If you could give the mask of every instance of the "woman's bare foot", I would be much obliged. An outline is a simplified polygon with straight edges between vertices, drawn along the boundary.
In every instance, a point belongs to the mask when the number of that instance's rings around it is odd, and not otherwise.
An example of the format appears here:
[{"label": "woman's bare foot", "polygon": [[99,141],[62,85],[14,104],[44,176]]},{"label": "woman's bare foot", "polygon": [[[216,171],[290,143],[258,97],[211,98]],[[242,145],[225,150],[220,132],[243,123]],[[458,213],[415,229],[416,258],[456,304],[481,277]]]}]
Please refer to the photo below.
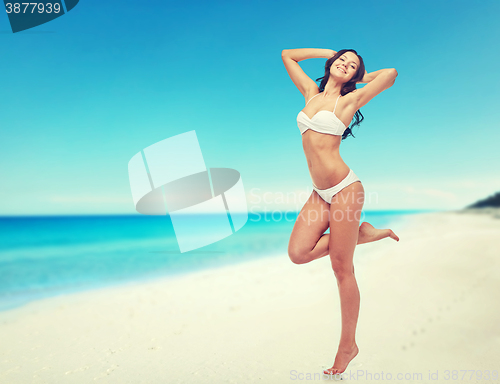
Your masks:
[{"label": "woman's bare foot", "polygon": [[367,243],[383,239],[384,238],[389,237],[399,242],[399,237],[390,229],[377,229],[367,222],[364,222],[360,225],[357,245]]},{"label": "woman's bare foot", "polygon": [[343,373],[352,359],[358,354],[358,348],[355,343],[354,346],[347,350],[342,350],[339,348],[332,368],[323,371],[324,374],[333,375]]}]

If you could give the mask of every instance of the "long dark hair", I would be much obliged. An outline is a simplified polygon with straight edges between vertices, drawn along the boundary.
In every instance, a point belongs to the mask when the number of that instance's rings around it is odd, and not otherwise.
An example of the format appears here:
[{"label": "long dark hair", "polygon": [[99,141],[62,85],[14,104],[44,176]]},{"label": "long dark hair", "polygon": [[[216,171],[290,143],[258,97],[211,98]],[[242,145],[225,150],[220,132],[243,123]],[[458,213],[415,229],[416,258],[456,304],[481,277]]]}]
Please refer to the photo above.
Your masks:
[{"label": "long dark hair", "polygon": [[[356,82],[361,81],[364,76],[365,72],[365,68],[363,60],[361,56],[357,54],[356,50],[350,49],[343,49],[338,51],[335,55],[327,60],[325,66],[325,75],[322,77],[315,80],[317,81],[321,81],[319,88],[320,92],[323,92],[326,85],[329,79],[330,75],[330,69],[334,61],[347,52],[353,52],[359,58],[360,64],[358,67],[357,71],[350,81],[344,84],[341,89],[341,95],[343,96],[355,90],[356,88]],[[352,133],[352,128],[358,125],[365,119],[360,110],[357,110],[350,125],[344,132],[342,136],[342,140],[346,139],[350,135],[354,137]]]}]

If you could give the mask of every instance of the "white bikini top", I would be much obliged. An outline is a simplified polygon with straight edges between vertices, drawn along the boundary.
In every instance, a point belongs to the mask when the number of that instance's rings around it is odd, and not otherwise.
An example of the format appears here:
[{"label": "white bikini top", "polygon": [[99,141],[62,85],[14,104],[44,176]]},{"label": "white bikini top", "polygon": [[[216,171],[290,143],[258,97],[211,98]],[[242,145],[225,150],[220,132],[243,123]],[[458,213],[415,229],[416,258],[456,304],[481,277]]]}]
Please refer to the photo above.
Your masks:
[{"label": "white bikini top", "polygon": [[[347,128],[341,120],[335,115],[335,111],[340,95],[339,94],[333,111],[323,110],[318,111],[311,119],[302,111],[300,111],[297,117],[297,123],[302,135],[308,129],[321,133],[336,135],[342,135]],[[309,100],[306,105],[316,96],[321,94],[320,92]]]}]

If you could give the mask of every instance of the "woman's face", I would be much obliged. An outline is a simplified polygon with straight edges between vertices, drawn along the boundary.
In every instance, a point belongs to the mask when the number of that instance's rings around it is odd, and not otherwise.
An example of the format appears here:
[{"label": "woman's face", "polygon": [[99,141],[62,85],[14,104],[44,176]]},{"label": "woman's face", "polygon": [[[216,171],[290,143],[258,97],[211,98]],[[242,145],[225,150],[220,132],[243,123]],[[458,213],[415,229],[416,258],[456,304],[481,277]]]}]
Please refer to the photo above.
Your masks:
[{"label": "woman's face", "polygon": [[348,51],[335,60],[330,68],[330,74],[335,78],[339,79],[343,83],[350,81],[356,73],[358,69],[359,65],[359,59],[357,55],[352,52]]}]

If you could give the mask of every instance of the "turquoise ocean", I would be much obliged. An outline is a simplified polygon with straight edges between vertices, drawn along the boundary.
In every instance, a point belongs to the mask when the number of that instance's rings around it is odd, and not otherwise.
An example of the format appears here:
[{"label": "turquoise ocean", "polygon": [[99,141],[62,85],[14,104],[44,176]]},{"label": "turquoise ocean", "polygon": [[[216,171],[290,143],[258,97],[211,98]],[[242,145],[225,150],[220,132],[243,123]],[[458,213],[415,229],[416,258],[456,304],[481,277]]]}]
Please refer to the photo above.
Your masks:
[{"label": "turquoise ocean", "polygon": [[[281,255],[287,257],[288,240],[298,213],[250,213],[246,225],[234,234],[216,243],[185,253],[180,252],[169,216],[122,215],[108,216],[24,216],[0,217],[0,311],[20,306],[37,299],[134,281],[178,275],[220,266],[239,263],[254,259]],[[404,216],[417,214],[425,211],[365,211],[362,216],[362,221],[368,221],[378,228],[387,228]]]}]

